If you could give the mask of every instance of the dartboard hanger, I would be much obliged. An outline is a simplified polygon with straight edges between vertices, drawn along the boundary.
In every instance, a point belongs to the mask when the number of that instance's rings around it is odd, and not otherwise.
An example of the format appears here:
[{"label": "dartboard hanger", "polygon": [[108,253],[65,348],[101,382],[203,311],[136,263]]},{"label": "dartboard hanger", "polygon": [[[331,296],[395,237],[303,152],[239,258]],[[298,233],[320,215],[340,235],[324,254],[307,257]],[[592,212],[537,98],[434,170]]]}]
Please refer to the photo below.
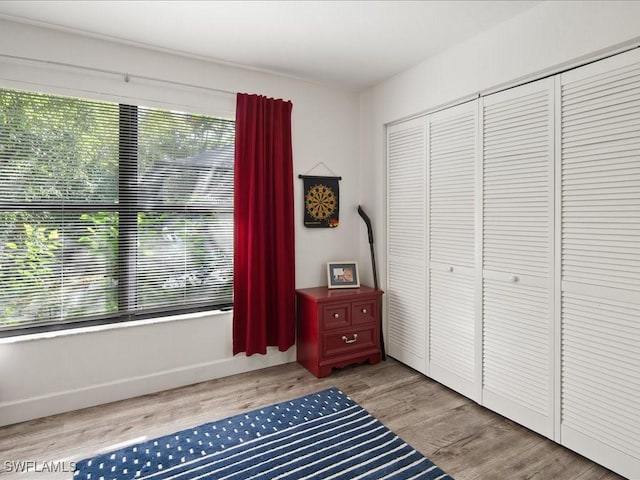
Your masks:
[{"label": "dartboard hanger", "polygon": [[[317,176],[315,175],[309,175],[311,172],[320,166],[322,166],[327,170],[329,171],[331,175],[332,175],[339,180],[342,180],[342,177],[335,174],[324,162],[320,161],[316,165],[306,172],[306,174],[300,174],[299,173],[298,178],[302,179],[307,178],[313,178]],[[326,177],[326,175],[321,175],[318,177]]]}]

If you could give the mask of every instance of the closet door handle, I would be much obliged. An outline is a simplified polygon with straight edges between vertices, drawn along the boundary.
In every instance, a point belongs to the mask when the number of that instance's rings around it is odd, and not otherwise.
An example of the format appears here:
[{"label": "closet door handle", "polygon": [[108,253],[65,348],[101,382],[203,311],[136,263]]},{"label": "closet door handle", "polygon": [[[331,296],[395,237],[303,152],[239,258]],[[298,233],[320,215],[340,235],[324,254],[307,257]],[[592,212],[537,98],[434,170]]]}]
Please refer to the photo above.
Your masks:
[{"label": "closet door handle", "polygon": [[449,266],[448,269],[449,272],[453,272],[454,271],[454,267],[453,266]]},{"label": "closet door handle", "polygon": [[347,344],[355,343],[357,340],[357,334],[353,334],[353,338],[352,339],[348,339],[348,337],[344,336],[342,336],[342,340]]},{"label": "closet door handle", "polygon": [[513,283],[517,283],[519,281],[519,277],[517,275],[513,275],[510,277],[510,281]]}]

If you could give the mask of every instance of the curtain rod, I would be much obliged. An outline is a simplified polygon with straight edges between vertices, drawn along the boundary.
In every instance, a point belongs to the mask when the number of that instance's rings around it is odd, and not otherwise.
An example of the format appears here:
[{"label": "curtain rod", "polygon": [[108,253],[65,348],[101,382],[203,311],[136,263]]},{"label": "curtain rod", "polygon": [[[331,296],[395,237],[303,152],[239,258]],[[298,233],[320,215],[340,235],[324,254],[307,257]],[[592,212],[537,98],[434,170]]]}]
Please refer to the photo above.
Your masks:
[{"label": "curtain rod", "polygon": [[147,76],[134,74],[112,70],[90,67],[55,61],[37,59],[5,54],[0,54],[0,57],[3,58],[30,63],[52,65],[60,67],[77,69],[87,71],[117,76],[122,77],[124,82],[129,83],[132,78],[184,87],[204,90],[226,94],[236,95],[237,92],[228,90],[204,86],[169,80],[159,79]]}]

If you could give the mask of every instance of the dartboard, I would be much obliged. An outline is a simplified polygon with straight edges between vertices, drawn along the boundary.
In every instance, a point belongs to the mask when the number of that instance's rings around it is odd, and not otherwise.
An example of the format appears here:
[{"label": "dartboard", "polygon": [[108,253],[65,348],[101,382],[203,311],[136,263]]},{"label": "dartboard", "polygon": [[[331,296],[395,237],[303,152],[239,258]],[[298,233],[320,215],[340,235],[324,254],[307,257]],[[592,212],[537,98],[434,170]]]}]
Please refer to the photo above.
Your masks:
[{"label": "dartboard", "polygon": [[332,215],[336,208],[336,197],[332,189],[326,185],[318,184],[310,187],[305,196],[305,201],[307,213],[314,219],[318,221],[324,220]]}]

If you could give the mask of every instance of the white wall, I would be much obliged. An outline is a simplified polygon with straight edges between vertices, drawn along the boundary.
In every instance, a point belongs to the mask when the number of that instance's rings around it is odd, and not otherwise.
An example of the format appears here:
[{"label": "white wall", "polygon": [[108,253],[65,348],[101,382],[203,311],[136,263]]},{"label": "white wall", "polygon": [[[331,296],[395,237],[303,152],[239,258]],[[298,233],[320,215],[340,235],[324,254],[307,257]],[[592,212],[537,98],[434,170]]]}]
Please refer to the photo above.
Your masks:
[{"label": "white wall", "polygon": [[[0,58],[0,87],[15,87],[115,100],[133,99],[150,106],[188,106],[194,113],[210,113],[236,104],[233,95],[199,89],[185,88],[139,79],[145,77],[236,92],[256,93],[291,100],[293,104],[294,174],[306,173],[321,161],[342,178],[340,226],[336,229],[305,229],[302,224],[302,181],[295,178],[296,252],[296,286],[300,288],[326,284],[326,261],[358,259],[359,250],[358,233],[362,223],[356,213],[359,186],[358,141],[358,98],[356,94],[284,77],[211,63],[41,28],[0,21],[1,54],[131,74],[131,82],[125,83],[122,75],[112,75],[53,65],[43,65]],[[66,332],[29,338],[0,340],[0,425],[174,387],[248,370],[295,360],[295,347],[284,353],[272,350],[265,356],[231,356],[231,314],[224,313],[118,327],[96,328],[73,334]],[[321,167],[312,173],[329,173]]]},{"label": "white wall", "polygon": [[[361,201],[371,212],[370,217],[377,219],[376,238],[382,289],[386,281],[385,230],[385,124],[483,93],[487,90],[558,71],[615,50],[623,46],[637,45],[640,41],[640,1],[546,1],[502,24],[448,50],[360,94],[360,169]],[[368,253],[361,249],[361,261],[368,259]]]}]

